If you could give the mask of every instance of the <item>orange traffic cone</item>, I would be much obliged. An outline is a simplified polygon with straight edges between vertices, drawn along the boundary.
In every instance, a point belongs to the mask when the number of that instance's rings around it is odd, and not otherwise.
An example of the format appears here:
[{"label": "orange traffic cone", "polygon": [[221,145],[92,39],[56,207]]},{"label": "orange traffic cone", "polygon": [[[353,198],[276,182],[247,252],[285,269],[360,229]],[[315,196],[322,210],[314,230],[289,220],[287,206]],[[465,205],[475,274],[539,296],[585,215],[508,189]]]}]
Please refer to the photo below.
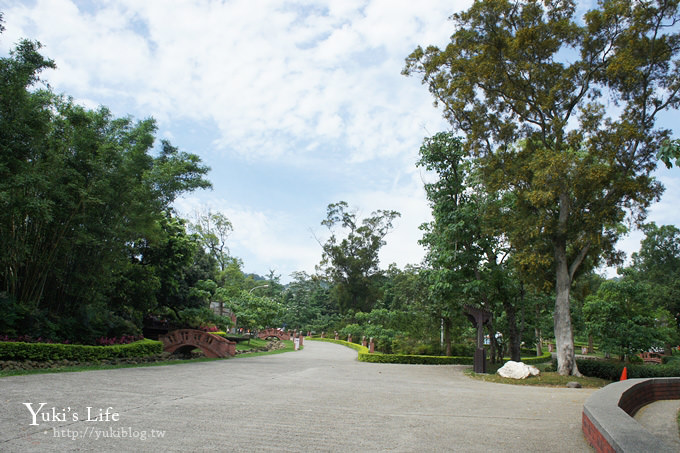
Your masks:
[{"label": "orange traffic cone", "polygon": [[620,381],[627,380],[627,367],[624,367],[623,371],[620,378]]}]

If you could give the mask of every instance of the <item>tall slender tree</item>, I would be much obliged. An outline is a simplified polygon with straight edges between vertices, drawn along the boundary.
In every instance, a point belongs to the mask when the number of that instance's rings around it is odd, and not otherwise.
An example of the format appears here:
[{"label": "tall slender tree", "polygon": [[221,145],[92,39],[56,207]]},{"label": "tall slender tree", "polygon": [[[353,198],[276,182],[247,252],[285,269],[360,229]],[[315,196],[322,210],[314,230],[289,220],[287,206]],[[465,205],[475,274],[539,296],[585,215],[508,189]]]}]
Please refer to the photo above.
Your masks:
[{"label": "tall slender tree", "polygon": [[[391,231],[393,222],[400,214],[395,211],[378,210],[359,222],[355,213],[350,211],[347,202],[329,203],[327,210],[327,218],[320,223],[331,231],[331,237],[322,245],[323,251],[321,266],[334,284],[334,290],[341,312],[351,309],[361,311],[369,311],[379,297],[379,285],[375,277],[380,274],[379,263],[379,250],[385,243],[384,237]],[[333,229],[339,225],[347,231],[345,237],[340,238]]]}]

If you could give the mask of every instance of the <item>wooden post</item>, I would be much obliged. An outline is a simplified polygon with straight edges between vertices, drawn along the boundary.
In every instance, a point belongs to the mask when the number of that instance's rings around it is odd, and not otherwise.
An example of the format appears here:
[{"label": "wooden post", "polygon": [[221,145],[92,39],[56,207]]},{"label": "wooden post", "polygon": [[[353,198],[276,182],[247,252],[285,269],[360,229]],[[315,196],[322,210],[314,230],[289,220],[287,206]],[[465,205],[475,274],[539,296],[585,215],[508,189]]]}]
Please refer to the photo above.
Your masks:
[{"label": "wooden post", "polygon": [[375,347],[373,337],[370,338],[369,347],[369,353],[374,353]]},{"label": "wooden post", "polygon": [[335,340],[339,340],[339,335],[337,331],[335,331]]},{"label": "wooden post", "polygon": [[484,349],[483,338],[483,329],[485,324],[489,324],[492,316],[489,311],[467,305],[463,307],[468,318],[477,329],[477,346],[474,355],[474,363],[473,368],[475,373],[486,373],[486,350]]},{"label": "wooden post", "polygon": [[347,340],[348,343],[351,343],[352,342],[352,338],[351,334],[349,334]]},{"label": "wooden post", "polygon": [[368,346],[367,345],[366,341],[366,337],[364,336],[362,336],[361,345],[364,347]]}]

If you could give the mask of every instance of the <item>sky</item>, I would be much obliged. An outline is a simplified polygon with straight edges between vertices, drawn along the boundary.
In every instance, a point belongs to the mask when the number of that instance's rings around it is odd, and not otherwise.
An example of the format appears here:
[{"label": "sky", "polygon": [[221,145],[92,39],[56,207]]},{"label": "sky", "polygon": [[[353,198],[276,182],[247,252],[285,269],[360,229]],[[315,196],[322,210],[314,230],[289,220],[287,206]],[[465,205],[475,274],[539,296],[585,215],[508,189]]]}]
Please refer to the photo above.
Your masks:
[{"label": "sky", "polygon": [[[117,116],[156,119],[159,139],[167,139],[183,151],[197,154],[211,169],[212,190],[189,193],[176,202],[176,208],[186,219],[206,210],[223,213],[235,227],[227,243],[232,255],[243,259],[244,271],[265,275],[272,269],[286,283],[294,271],[313,273],[321,258],[321,243],[328,237],[328,230],[320,225],[328,204],[345,200],[362,218],[381,208],[402,213],[380,254],[381,266],[419,264],[426,253],[417,241],[423,236],[418,226],[430,220],[430,211],[422,184],[427,177],[415,164],[423,138],[449,128],[420,78],[401,76],[405,58],[419,45],[445,46],[454,30],[449,15],[467,8],[472,1],[350,0],[232,0],[141,0],[91,1],[54,0],[16,1],[0,0],[6,31],[0,37],[0,54],[5,55],[22,37],[42,42],[44,55],[54,60],[58,68],[42,74],[55,92],[67,94],[90,109],[104,104]],[[680,226],[680,170],[659,170],[655,176],[667,187],[663,198],[649,209],[649,221]],[[642,233],[634,232],[620,241],[620,248],[629,254],[638,250]],[[668,114],[664,126],[673,128],[674,115]]]}]

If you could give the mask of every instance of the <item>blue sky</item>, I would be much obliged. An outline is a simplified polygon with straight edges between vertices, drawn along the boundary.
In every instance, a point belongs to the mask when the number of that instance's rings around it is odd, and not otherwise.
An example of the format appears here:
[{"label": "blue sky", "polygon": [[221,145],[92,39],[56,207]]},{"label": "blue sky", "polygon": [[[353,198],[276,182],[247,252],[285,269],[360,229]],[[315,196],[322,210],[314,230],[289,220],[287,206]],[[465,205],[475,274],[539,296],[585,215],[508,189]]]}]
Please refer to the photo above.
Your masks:
[{"label": "blue sky", "polygon": [[[117,115],[157,119],[159,138],[166,138],[182,150],[198,154],[209,167],[214,190],[192,193],[177,202],[177,208],[186,218],[208,209],[224,213],[235,225],[228,244],[232,254],[244,260],[244,271],[265,274],[272,268],[286,282],[293,271],[313,272],[322,254],[314,235],[323,240],[326,232],[320,224],[329,203],[345,200],[363,217],[378,209],[393,209],[402,213],[381,254],[381,265],[419,263],[425,253],[417,243],[421,236],[418,226],[430,218],[422,181],[425,176],[415,166],[422,138],[448,128],[419,79],[401,76],[405,57],[418,45],[445,45],[453,30],[449,15],[470,5],[470,1],[327,0],[187,1],[158,0],[78,1],[66,0],[0,1],[7,31],[0,37],[0,51],[4,54],[22,37],[42,41],[44,54],[55,60],[59,69],[43,74],[55,91],[66,93],[87,107],[108,106]],[[680,171],[676,169],[657,174],[667,187],[663,200],[650,209],[650,219],[660,224],[679,224]],[[629,253],[638,249],[640,236],[636,233],[621,241],[621,247]]]}]

